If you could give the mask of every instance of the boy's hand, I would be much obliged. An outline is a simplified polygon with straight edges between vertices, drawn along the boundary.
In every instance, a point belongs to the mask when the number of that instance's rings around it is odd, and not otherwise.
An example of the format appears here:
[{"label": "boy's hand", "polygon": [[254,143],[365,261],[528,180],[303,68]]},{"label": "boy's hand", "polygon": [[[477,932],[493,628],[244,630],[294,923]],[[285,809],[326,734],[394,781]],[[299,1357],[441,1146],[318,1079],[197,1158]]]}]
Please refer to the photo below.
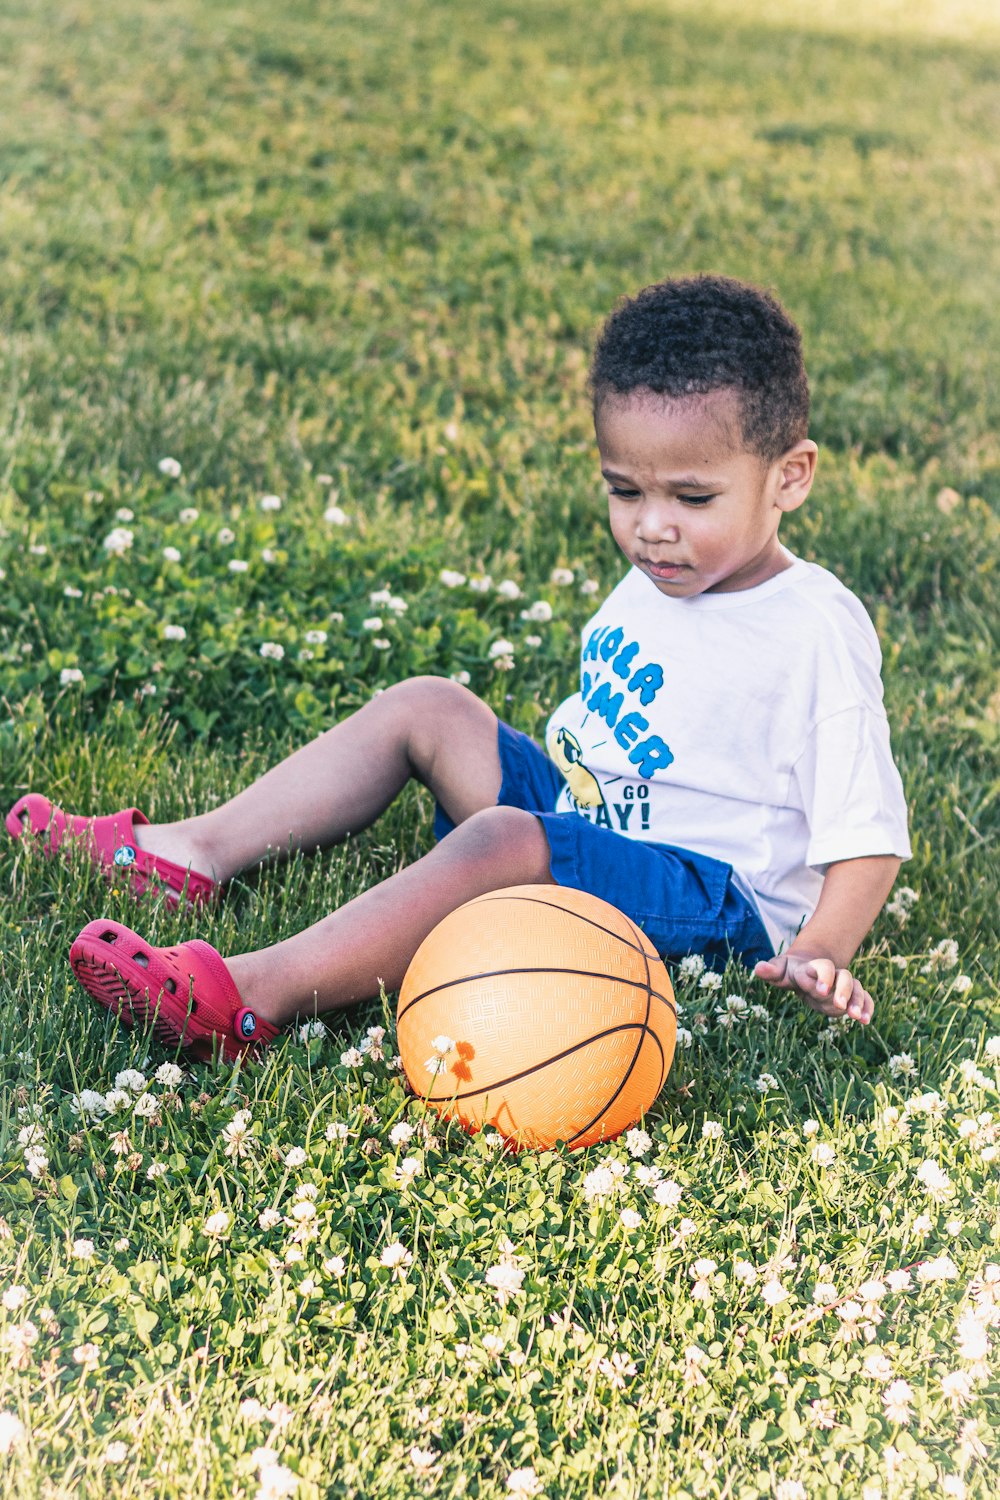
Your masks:
[{"label": "boy's hand", "polygon": [[873,1015],[874,1003],[869,994],[846,968],[837,969],[833,961],[826,957],[809,957],[803,954],[789,952],[773,959],[757,962],[754,971],[756,976],[777,987],[797,990],[811,1007],[828,1016],[839,1017],[846,1015],[862,1024],[867,1024]]}]

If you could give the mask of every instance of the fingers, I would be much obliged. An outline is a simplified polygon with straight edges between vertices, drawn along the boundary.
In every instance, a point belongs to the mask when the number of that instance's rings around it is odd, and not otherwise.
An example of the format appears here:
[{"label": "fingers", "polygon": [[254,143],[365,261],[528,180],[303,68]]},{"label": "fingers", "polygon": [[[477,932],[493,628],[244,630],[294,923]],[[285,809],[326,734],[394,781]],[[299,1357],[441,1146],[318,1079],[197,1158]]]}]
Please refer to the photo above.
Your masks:
[{"label": "fingers", "polygon": [[822,978],[809,973],[829,963],[825,960],[817,960],[808,966],[806,973],[798,978],[798,986],[810,1005],[822,1014],[835,1018],[846,1016],[862,1024],[868,1024],[874,1012],[874,1003],[871,996],[847,969],[836,970],[828,980],[824,974]]}]

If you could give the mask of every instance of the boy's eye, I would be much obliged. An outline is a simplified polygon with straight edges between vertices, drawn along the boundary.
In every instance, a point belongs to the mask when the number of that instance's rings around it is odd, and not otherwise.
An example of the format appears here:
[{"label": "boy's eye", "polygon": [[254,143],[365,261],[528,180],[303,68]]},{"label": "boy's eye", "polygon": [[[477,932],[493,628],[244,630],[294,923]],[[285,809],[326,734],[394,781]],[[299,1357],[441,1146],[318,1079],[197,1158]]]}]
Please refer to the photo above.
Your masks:
[{"label": "boy's eye", "polygon": [[624,498],[635,498],[641,493],[637,490],[623,488],[608,484],[609,495]]},{"label": "boy's eye", "polygon": [[685,504],[698,505],[704,505],[708,503],[715,497],[711,494],[707,495],[702,495],[692,496],[686,495],[680,497]]}]

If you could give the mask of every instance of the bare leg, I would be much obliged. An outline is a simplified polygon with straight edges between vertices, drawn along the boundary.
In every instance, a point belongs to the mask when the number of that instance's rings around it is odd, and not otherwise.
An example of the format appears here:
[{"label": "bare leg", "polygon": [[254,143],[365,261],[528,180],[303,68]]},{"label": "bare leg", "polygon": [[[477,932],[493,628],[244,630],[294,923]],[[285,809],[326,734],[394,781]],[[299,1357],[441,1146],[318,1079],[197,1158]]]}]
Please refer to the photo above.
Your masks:
[{"label": "bare leg", "polygon": [[313,1016],[376,994],[380,979],[390,991],[398,989],[411,958],[424,938],[449,911],[485,892],[517,884],[552,883],[549,846],[542,825],[533,814],[517,808],[492,806],[469,817],[430,853],[295,936],[266,949],[226,958],[226,963],[245,1003],[271,1023],[284,1025],[298,1016]]},{"label": "bare leg", "polygon": [[205,814],[175,823],[136,827],[136,842],[144,849],[222,881],[266,859],[288,854],[291,850],[325,848],[372,824],[413,776],[430,788],[456,825],[482,809],[495,806],[502,776],[497,747],[497,719],[491,709],[469,690],[448,679],[427,676],[400,682],[281,762],[230,801]]}]

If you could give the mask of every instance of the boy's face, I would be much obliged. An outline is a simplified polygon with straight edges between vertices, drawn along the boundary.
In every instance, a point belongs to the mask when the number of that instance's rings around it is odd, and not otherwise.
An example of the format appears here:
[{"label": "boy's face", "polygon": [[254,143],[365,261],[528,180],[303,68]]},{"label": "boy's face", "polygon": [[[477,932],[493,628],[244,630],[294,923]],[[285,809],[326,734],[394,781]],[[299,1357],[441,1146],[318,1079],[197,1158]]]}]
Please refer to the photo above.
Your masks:
[{"label": "boy's face", "polygon": [[737,393],[730,389],[675,400],[647,390],[605,398],[597,413],[596,430],[603,474],[608,484],[610,525],[614,538],[630,563],[646,573],[660,592],[673,598],[750,589],[788,566],[776,537],[782,513],[801,504],[811,487],[817,449],[806,439],[770,465],[743,446]]}]

